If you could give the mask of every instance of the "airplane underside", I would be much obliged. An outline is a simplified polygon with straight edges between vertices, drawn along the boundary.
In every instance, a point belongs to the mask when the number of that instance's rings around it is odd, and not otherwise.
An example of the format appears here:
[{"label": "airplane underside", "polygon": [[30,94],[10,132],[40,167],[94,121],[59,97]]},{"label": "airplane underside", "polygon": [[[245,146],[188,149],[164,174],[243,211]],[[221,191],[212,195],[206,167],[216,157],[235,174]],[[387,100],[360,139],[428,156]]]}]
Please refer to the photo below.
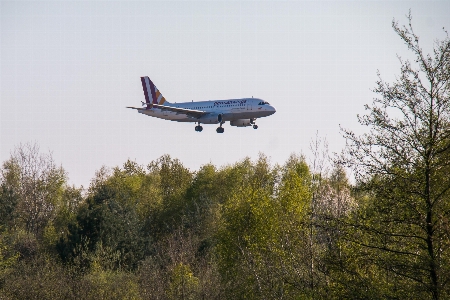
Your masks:
[{"label": "airplane underside", "polygon": [[241,119],[254,119],[258,118],[265,117],[272,113],[260,112],[255,112],[223,113],[210,113],[211,117],[200,118],[190,117],[183,114],[179,114],[172,112],[163,112],[158,109],[152,109],[148,110],[141,110],[140,112],[146,115],[162,119],[180,122],[190,122],[208,124],[219,124],[218,114],[222,116],[222,121],[231,121]]},{"label": "airplane underside", "polygon": [[195,127],[195,131],[200,132],[204,129],[200,124],[219,124],[219,127],[215,130],[219,133],[223,133],[225,129],[221,126],[226,122],[229,121],[231,126],[244,127],[251,126],[255,129],[259,128],[255,123],[256,118],[265,117],[271,114],[258,111],[248,111],[236,113],[225,113],[221,114],[211,113],[211,117],[198,118],[190,117],[186,115],[172,112],[165,112],[158,109],[152,109],[150,110],[145,110],[139,111],[146,115],[166,120],[180,122],[199,123]]}]

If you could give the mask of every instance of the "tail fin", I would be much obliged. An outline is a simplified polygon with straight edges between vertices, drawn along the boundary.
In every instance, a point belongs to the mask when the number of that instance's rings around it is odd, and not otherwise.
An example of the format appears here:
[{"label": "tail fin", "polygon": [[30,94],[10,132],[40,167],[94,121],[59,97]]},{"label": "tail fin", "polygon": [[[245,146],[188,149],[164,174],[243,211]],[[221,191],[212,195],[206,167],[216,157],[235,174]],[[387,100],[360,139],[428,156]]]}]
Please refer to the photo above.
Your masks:
[{"label": "tail fin", "polygon": [[168,103],[161,93],[156,87],[147,75],[146,77],[141,77],[141,81],[146,101],[147,107],[151,107],[154,104],[164,105],[164,103]]}]

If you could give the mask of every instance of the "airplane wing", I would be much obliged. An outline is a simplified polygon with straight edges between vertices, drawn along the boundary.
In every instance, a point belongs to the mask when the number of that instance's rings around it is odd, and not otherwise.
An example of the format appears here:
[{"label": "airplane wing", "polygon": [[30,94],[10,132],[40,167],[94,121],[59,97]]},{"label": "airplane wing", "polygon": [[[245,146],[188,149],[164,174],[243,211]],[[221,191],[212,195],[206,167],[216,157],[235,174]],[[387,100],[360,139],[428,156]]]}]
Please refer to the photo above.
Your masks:
[{"label": "airplane wing", "polygon": [[[195,110],[183,108],[167,106],[156,104],[152,104],[152,107],[164,110],[175,112],[178,114],[184,114],[190,117],[197,118],[199,118],[205,115],[211,113],[209,112],[202,111],[198,110]],[[126,107],[128,108],[140,110],[144,110],[148,109],[146,108]]]}]

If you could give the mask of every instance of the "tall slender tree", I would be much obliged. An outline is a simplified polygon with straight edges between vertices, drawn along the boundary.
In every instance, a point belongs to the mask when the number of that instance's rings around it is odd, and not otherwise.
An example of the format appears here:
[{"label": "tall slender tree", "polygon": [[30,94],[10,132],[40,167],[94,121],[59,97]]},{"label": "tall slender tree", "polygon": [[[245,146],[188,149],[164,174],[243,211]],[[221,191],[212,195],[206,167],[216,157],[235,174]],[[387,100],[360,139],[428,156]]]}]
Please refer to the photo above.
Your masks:
[{"label": "tall slender tree", "polygon": [[379,285],[379,290],[386,297],[405,297],[438,299],[450,297],[450,244],[448,226],[450,211],[450,42],[447,31],[444,40],[435,42],[432,54],[425,54],[419,43],[419,37],[413,30],[411,13],[408,14],[408,25],[402,27],[394,20],[391,26],[415,57],[413,62],[399,58],[402,71],[393,83],[388,83],[379,76],[374,92],[379,95],[371,106],[366,105],[367,114],[358,117],[360,123],[369,128],[369,132],[359,136],[348,130],[342,130],[348,143],[342,162],[354,169],[357,181],[367,200],[351,222],[353,231],[348,231],[347,238],[356,243],[365,254],[367,269],[375,270]]}]

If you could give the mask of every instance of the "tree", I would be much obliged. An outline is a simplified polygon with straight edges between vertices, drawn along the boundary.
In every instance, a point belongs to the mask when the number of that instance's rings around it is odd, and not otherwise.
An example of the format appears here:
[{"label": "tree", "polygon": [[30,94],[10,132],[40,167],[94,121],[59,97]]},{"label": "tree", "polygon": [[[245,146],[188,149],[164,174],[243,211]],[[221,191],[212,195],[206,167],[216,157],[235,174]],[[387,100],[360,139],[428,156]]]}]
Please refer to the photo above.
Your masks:
[{"label": "tree", "polygon": [[[394,30],[416,57],[414,63],[400,58],[401,74],[391,85],[379,77],[374,92],[379,95],[371,106],[366,105],[367,114],[357,118],[361,124],[369,127],[369,133],[358,136],[349,130],[343,130],[348,143],[342,162],[354,170],[359,188],[361,207],[348,222],[354,230],[345,227],[348,238],[365,253],[365,261],[372,270],[372,276],[376,276],[380,293],[386,297],[428,298],[437,299],[449,297],[450,263],[450,244],[448,226],[450,211],[450,140],[450,40],[447,34],[444,40],[435,42],[433,53],[426,55],[419,44],[419,36],[413,31],[411,12],[407,17],[409,22],[408,26],[401,26],[394,20],[392,24]],[[366,278],[368,282],[374,279]]]},{"label": "tree", "polygon": [[221,223],[219,227],[217,251],[219,256],[219,266],[227,291],[227,298],[248,298],[295,299],[303,297],[312,297],[310,266],[310,250],[311,244],[308,238],[310,234],[311,194],[311,173],[303,157],[299,157],[292,155],[284,166],[271,167],[266,157],[262,156],[254,164],[247,160],[233,167],[240,172],[241,182],[237,189],[233,192],[222,207],[221,216]]},{"label": "tree", "polygon": [[[24,226],[25,230],[38,236],[42,234],[45,227],[55,216],[56,212],[60,208],[62,196],[67,179],[66,173],[62,167],[57,167],[54,162],[51,154],[40,154],[38,144],[26,144],[24,145],[19,145],[12,154],[10,159],[4,163],[0,171],[0,178],[1,190],[0,194],[2,202],[1,209],[3,222],[14,219],[14,224],[9,224],[12,226]],[[10,214],[11,218],[6,217],[5,214]]]},{"label": "tree", "polygon": [[184,210],[187,204],[185,196],[192,181],[193,175],[178,159],[173,159],[168,155],[164,155],[156,160],[149,163],[147,167],[149,175],[159,178],[159,188],[161,199],[161,204],[159,208],[148,221],[148,230],[153,237],[158,237],[175,229],[181,224]]},{"label": "tree", "polygon": [[172,271],[170,282],[170,286],[167,294],[169,299],[195,299],[196,293],[198,289],[199,281],[193,274],[188,265],[180,264],[176,265]]},{"label": "tree", "polygon": [[256,298],[261,296],[264,285],[261,281],[261,261],[254,255],[256,250],[261,246],[261,239],[273,237],[265,235],[271,231],[267,229],[272,225],[272,215],[270,211],[270,197],[273,193],[273,178],[270,173],[270,167],[265,157],[260,157],[255,165],[247,158],[228,169],[227,176],[236,186],[228,196],[221,208],[221,219],[217,235],[218,244],[216,249],[219,259],[219,269],[223,279],[223,283],[226,288],[227,298]]},{"label": "tree", "polygon": [[[78,208],[75,219],[68,224],[68,234],[60,238],[58,249],[63,260],[72,262],[83,252],[93,254],[101,250],[114,256],[118,252],[121,259],[103,260],[104,269],[132,269],[137,267],[137,262],[145,256],[147,240],[142,229],[144,222],[137,212],[142,199],[141,190],[145,190],[146,177],[143,169],[134,162],[127,161],[122,168],[114,168],[111,175],[103,168],[98,172],[90,187],[88,196],[82,205]],[[86,259],[80,269],[90,268],[93,263],[88,254]]]}]

